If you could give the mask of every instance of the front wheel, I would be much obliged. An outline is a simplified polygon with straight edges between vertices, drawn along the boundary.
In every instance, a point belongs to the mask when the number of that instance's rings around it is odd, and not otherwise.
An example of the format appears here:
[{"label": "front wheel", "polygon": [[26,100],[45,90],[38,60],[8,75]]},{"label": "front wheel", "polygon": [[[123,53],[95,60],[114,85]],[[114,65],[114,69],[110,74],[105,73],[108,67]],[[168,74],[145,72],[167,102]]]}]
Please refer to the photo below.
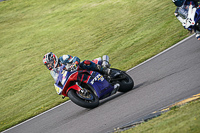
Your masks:
[{"label": "front wheel", "polygon": [[99,104],[99,100],[97,96],[90,90],[87,88],[83,88],[83,89],[82,93],[81,91],[77,91],[72,89],[68,91],[68,96],[71,100],[71,101],[80,106],[85,108],[89,108],[91,109],[97,107]]},{"label": "front wheel", "polygon": [[112,71],[115,71],[120,73],[116,78],[115,76],[115,80],[118,79],[117,82],[118,83],[120,84],[120,87],[118,91],[121,92],[126,92],[132,90],[134,86],[134,82],[132,78],[125,72],[121,71],[117,69],[113,69],[112,67]]}]

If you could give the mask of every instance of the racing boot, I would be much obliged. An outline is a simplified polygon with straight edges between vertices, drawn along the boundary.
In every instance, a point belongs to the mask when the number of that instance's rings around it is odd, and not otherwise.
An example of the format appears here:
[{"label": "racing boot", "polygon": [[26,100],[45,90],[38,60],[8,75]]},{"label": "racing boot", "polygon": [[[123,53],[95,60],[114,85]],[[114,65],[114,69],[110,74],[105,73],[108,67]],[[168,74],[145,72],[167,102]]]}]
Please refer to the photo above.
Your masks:
[{"label": "racing boot", "polygon": [[96,63],[95,71],[97,71],[105,75],[109,76],[113,78],[121,74],[120,73],[120,72],[113,70],[109,69],[111,68],[104,67],[100,65],[97,65]]},{"label": "racing boot", "polygon": [[111,69],[104,67],[101,66],[96,64],[96,66],[95,71],[99,71],[101,73],[106,75],[110,75],[111,71]]},{"label": "racing boot", "polygon": [[106,75],[110,75],[111,73],[111,69],[107,68],[103,68],[102,71],[102,73]]}]

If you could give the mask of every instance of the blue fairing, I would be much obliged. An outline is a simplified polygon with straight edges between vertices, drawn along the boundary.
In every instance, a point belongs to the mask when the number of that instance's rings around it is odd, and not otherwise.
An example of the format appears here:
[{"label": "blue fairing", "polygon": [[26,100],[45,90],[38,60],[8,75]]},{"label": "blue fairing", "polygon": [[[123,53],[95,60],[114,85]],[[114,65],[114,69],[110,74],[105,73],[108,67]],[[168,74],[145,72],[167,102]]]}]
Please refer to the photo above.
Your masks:
[{"label": "blue fairing", "polygon": [[59,83],[60,82],[62,82],[62,77],[63,77],[61,73],[62,73],[63,69],[65,66],[64,65],[60,67],[59,75],[56,82],[57,86]]},{"label": "blue fairing", "polygon": [[[112,92],[114,88],[100,73],[93,71],[91,75],[90,75],[88,80],[87,83],[93,87],[95,92],[100,100],[101,99],[102,99],[111,95],[111,91]],[[59,75],[58,76],[57,80],[55,84],[55,86],[61,88],[59,89],[63,89],[63,88],[71,74],[78,71],[70,72],[65,72],[67,71],[62,72],[64,67],[65,67],[64,65],[60,67]],[[81,71],[78,75],[78,77],[84,77],[85,76],[81,76],[85,74],[82,72]],[[77,82],[78,80],[78,79],[77,77]],[[65,76],[62,75],[64,74]]]},{"label": "blue fairing", "polygon": [[94,88],[96,92],[98,97],[100,98],[98,99],[102,99],[106,97],[111,95],[111,93],[114,88],[109,82],[105,79],[104,78],[100,73],[96,72],[95,71],[95,76],[94,78],[90,78],[89,82],[88,80],[88,84],[89,84]]},{"label": "blue fairing", "polygon": [[[55,84],[59,86],[61,86],[59,87],[63,89],[64,86],[62,86],[65,84],[68,78],[69,78],[69,74],[70,75],[74,72],[67,72],[67,74],[63,77],[63,71],[64,67],[65,69],[65,65],[64,65],[60,67],[59,75]],[[63,79],[64,78],[65,78],[64,81],[65,81],[64,83],[63,80]],[[63,83],[63,85],[62,84],[61,85],[62,81]],[[66,71],[65,70],[65,72],[66,72]]]}]

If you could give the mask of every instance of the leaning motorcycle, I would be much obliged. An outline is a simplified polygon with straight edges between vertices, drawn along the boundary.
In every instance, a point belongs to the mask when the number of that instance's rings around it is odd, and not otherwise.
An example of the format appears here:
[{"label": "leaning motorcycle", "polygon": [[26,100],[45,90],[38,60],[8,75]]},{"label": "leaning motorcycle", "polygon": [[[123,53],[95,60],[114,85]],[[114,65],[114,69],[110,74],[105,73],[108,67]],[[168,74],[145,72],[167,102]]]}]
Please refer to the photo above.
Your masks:
[{"label": "leaning motorcycle", "polygon": [[[94,108],[98,106],[99,104],[99,100],[101,100],[110,96],[114,94],[118,91],[121,92],[126,92],[130,90],[134,87],[134,82],[130,76],[125,72],[117,69],[111,68],[113,75],[103,75],[98,72],[94,71],[82,70],[78,67],[72,70],[66,70],[66,66],[62,66],[50,72],[55,81],[55,84],[54,84],[56,91],[59,95],[63,95],[64,97],[68,97],[72,100],[71,101],[80,106],[86,108]],[[104,55],[103,58],[105,57],[104,61],[99,58],[93,60],[94,63],[108,67],[109,67],[108,60],[108,56]],[[120,86],[117,91],[114,86],[117,82]]]},{"label": "leaning motorcycle", "polygon": [[196,29],[200,23],[199,24],[200,18],[200,5],[198,5],[198,6],[193,3],[195,2],[189,1],[184,1],[182,6],[179,8],[178,12],[182,17],[183,18],[185,19],[185,28],[189,30]]}]

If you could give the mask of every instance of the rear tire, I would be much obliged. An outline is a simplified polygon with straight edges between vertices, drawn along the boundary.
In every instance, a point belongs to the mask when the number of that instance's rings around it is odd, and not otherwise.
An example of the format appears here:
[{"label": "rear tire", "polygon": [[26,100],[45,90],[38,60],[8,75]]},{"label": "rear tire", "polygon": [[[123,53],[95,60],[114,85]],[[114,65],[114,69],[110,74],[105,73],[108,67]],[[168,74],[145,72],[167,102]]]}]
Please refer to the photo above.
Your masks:
[{"label": "rear tire", "polygon": [[122,74],[119,75],[119,77],[124,77],[124,79],[120,80],[119,80],[116,82],[120,84],[120,87],[118,91],[121,92],[126,92],[132,90],[134,86],[134,82],[132,78],[125,72],[121,71],[117,69],[113,69],[112,67],[112,70],[117,71],[118,71]]},{"label": "rear tire", "polygon": [[90,96],[93,98],[89,100],[86,98],[87,99],[83,99],[85,98],[80,96],[78,91],[72,89],[68,91],[68,96],[71,100],[71,101],[80,106],[85,108],[89,108],[91,109],[97,107],[99,104],[99,100],[97,96],[91,91],[88,92],[90,92],[89,96]]}]

